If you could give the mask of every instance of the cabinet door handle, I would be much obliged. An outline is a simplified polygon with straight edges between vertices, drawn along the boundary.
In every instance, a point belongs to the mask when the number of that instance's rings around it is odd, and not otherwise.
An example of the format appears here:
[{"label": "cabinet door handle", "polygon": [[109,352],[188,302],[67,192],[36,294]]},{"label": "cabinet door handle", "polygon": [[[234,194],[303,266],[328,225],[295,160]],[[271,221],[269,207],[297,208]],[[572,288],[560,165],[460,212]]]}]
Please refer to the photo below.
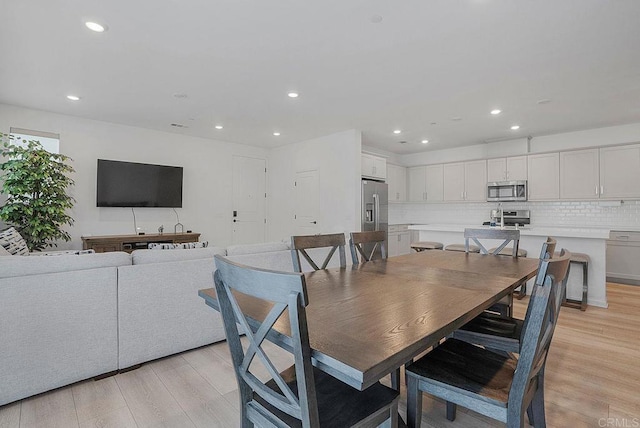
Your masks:
[{"label": "cabinet door handle", "polygon": [[600,195],[603,195],[604,193],[604,191],[603,186],[600,186]]},{"label": "cabinet door handle", "polygon": [[600,194],[598,192],[598,186],[595,186],[595,195],[596,195]]}]

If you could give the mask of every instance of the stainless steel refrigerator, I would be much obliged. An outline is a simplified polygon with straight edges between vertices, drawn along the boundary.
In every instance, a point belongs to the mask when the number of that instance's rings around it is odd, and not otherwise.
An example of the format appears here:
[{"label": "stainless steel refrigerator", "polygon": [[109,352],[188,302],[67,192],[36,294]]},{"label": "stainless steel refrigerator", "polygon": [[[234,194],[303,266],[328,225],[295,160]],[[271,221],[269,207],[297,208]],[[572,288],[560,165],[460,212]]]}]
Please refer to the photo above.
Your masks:
[{"label": "stainless steel refrigerator", "polygon": [[[371,180],[362,180],[362,208],[361,231],[374,231],[381,230],[388,234],[388,185],[384,183]],[[368,254],[372,250],[373,244],[368,247],[364,246]],[[380,257],[380,250],[376,249],[375,257]],[[388,240],[385,240],[385,247],[388,254]]]}]

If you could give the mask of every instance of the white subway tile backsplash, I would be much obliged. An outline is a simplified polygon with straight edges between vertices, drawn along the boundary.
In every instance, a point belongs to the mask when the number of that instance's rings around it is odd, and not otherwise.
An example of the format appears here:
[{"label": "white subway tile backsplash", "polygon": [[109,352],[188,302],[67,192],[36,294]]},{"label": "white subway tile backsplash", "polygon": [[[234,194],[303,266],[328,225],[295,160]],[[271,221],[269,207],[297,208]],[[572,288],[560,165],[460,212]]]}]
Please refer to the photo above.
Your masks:
[{"label": "white subway tile backsplash", "polygon": [[[556,202],[537,202],[503,203],[504,210],[530,209],[532,225],[547,226],[590,227],[600,227],[614,229],[632,228],[640,230],[640,201],[623,201],[620,206],[606,206],[597,201],[561,201]],[[404,203],[404,204],[389,204],[389,220],[391,224],[414,223],[432,223],[479,224],[489,220],[490,211],[497,207],[497,203],[450,203],[434,204]]]}]

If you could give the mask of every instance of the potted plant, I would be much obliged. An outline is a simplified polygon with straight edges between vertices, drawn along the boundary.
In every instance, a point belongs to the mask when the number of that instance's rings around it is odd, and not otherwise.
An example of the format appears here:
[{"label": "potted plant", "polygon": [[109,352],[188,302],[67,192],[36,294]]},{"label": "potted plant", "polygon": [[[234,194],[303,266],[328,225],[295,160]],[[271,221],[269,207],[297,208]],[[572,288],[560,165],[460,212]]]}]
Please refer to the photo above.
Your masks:
[{"label": "potted plant", "polygon": [[26,242],[30,251],[39,251],[50,245],[57,246],[56,240],[71,241],[69,233],[63,229],[63,225],[72,225],[74,220],[67,214],[67,210],[72,208],[75,200],[67,194],[67,188],[75,182],[67,175],[75,171],[68,163],[71,159],[64,155],[47,152],[38,141],[22,141],[27,145],[17,145],[5,134],[0,133],[3,143],[0,152],[0,180],[2,184],[1,193],[8,199],[0,209],[0,220],[16,228]]}]

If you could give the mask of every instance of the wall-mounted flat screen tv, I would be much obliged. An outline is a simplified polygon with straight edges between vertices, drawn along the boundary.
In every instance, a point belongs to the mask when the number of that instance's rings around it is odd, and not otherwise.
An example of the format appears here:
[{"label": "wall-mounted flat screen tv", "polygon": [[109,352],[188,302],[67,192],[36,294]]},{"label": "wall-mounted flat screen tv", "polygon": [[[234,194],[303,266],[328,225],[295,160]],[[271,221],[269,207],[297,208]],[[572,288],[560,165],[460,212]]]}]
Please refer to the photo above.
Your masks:
[{"label": "wall-mounted flat screen tv", "polygon": [[158,165],[98,159],[97,164],[97,207],[170,207],[175,208],[182,207],[183,167]]}]

